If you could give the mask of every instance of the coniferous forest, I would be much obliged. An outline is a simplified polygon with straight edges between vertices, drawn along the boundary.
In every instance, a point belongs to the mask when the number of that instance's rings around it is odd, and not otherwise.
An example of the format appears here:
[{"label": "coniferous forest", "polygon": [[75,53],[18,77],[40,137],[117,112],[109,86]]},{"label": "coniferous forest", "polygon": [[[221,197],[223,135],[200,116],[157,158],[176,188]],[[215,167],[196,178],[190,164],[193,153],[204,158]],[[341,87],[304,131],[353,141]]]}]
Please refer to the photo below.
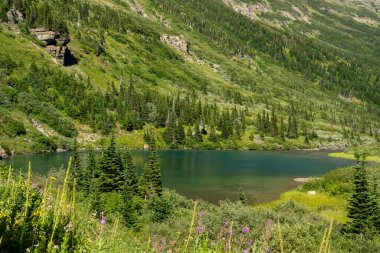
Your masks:
[{"label": "coniferous forest", "polygon": [[[203,0],[4,0],[0,4],[0,252],[316,252],[380,252],[380,195],[379,191],[380,133],[380,4],[371,0],[356,1]],[[221,200],[218,204],[189,199],[166,187],[163,170],[175,168],[163,168],[159,152],[163,149],[281,151],[328,151],[332,157],[348,158],[357,162],[354,166],[332,170],[322,177],[309,178],[269,203],[258,203],[241,187],[236,187],[236,200]],[[33,164],[23,170],[11,166],[6,162],[23,154],[45,153],[68,150],[73,155],[64,168],[51,170],[44,175],[39,174]],[[150,154],[142,169],[137,168],[133,152],[144,148]]]}]

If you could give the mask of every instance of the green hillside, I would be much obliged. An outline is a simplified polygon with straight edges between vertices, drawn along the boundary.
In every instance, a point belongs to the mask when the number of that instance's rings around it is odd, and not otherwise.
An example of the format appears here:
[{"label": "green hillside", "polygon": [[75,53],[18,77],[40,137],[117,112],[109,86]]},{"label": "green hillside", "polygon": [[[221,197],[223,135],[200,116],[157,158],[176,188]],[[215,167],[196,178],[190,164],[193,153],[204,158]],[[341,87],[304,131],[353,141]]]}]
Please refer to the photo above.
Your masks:
[{"label": "green hillside", "polygon": [[[359,145],[375,145],[379,141],[380,93],[379,69],[379,16],[369,1],[359,4],[336,1],[270,1],[243,1],[124,0],[93,0],[89,1],[67,0],[44,1],[40,0],[6,0],[0,4],[1,31],[0,36],[0,146],[8,152],[32,152],[70,148],[73,138],[77,137],[81,145],[102,144],[102,137],[115,132],[119,143],[138,149],[155,140],[159,148],[258,149],[342,149]],[[36,27],[59,33],[52,46],[40,41],[36,36]],[[70,51],[63,60],[53,56],[46,51],[67,46]],[[245,8],[250,12],[253,5],[260,9],[253,17],[246,15]]]}]

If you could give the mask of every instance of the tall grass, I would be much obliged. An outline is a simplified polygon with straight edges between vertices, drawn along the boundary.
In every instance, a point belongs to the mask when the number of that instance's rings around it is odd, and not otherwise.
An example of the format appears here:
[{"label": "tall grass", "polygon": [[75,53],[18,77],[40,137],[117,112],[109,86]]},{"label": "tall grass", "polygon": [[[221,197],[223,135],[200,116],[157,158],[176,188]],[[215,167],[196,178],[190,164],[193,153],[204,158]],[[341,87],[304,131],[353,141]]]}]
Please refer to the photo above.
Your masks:
[{"label": "tall grass", "polygon": [[[182,213],[181,218],[187,219],[189,227],[183,227],[183,234],[169,242],[146,231],[136,232],[126,227],[123,223],[120,216],[111,213],[102,223],[97,216],[92,214],[92,210],[86,200],[80,198],[81,193],[77,192],[75,179],[71,179],[70,172],[71,163],[70,161],[63,182],[52,177],[47,178],[40,189],[33,181],[31,164],[25,177],[21,172],[16,173],[10,166],[6,173],[0,173],[0,252],[62,253],[67,252],[137,252],[152,252],[223,253],[240,252],[246,253],[253,252],[261,253],[270,252],[287,252],[287,244],[286,239],[283,235],[281,223],[268,220],[265,225],[262,234],[254,233],[255,228],[242,225],[232,219],[220,225],[220,231],[215,233],[205,217],[205,211],[200,209],[202,205],[195,201],[192,212]],[[332,222],[324,233],[318,253],[330,253],[332,226]],[[157,224],[148,224],[154,226]]]}]

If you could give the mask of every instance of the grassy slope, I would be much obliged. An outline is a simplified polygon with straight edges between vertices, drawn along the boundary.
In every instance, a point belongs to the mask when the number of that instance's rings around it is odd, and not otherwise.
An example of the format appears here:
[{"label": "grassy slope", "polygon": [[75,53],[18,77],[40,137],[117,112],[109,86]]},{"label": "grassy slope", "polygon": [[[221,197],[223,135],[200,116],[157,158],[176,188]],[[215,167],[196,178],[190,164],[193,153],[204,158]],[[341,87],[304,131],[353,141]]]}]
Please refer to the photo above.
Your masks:
[{"label": "grassy slope", "polygon": [[[338,98],[335,94],[319,90],[316,84],[312,83],[296,73],[291,72],[275,64],[264,55],[259,55],[254,59],[243,59],[224,51],[203,36],[177,20],[162,13],[157,13],[149,1],[140,1],[149,18],[143,18],[125,7],[125,1],[102,0],[97,2],[122,11],[145,24],[159,34],[182,35],[187,41],[191,42],[191,57],[165,44],[153,45],[141,35],[132,32],[121,34],[113,32],[105,34],[106,54],[98,57],[82,43],[78,37],[74,26],[70,27],[71,40],[70,47],[74,54],[79,60],[79,64],[66,69],[67,73],[77,73],[85,78],[89,77],[94,84],[101,89],[105,89],[109,83],[124,81],[129,74],[134,74],[139,89],[154,86],[158,92],[168,94],[183,93],[193,89],[199,89],[199,80],[208,84],[208,95],[201,95],[203,100],[212,103],[216,103],[223,108],[232,108],[236,106],[240,108],[248,107],[248,121],[253,122],[257,113],[265,109],[265,99],[282,107],[281,115],[287,118],[286,109],[291,102],[300,108],[307,109],[311,103],[315,110],[316,118],[314,122],[308,124],[310,128],[315,128],[320,139],[308,145],[304,144],[303,137],[283,143],[279,140],[269,137],[265,139],[263,143],[253,141],[249,139],[250,134],[256,130],[250,125],[244,136],[237,143],[239,148],[247,149],[310,148],[325,148],[334,149],[353,144],[343,140],[339,128],[332,118],[322,120],[322,113],[326,111],[319,106],[327,106],[330,114],[336,119],[353,114],[358,118],[365,114],[369,121],[376,122],[377,117],[351,101]],[[27,38],[21,35],[14,35],[5,28],[0,37],[2,45],[1,50],[26,66],[33,62],[40,64],[51,62],[51,57],[41,49],[36,46]],[[132,134],[120,130],[119,135],[122,142],[127,142],[132,148],[141,148],[143,144],[142,137],[142,131]],[[223,96],[226,90],[240,91],[244,100],[252,99],[253,103],[244,102],[243,106],[237,104]],[[94,141],[99,140],[100,135],[91,133],[77,123],[83,142],[88,142],[88,136],[93,135]],[[97,32],[83,27],[80,32],[87,36],[97,36]],[[10,145],[18,152],[30,151],[34,148],[24,148]],[[362,143],[373,143],[373,139],[365,136]],[[174,61],[167,58],[168,52],[179,59]],[[160,138],[158,142],[161,147],[165,147],[164,143]],[[225,142],[222,147],[227,149],[231,146]],[[203,60],[201,64],[197,63],[197,59]],[[241,79],[250,86],[244,86]],[[158,22],[162,16],[164,21]],[[215,68],[214,64],[220,66]]]}]

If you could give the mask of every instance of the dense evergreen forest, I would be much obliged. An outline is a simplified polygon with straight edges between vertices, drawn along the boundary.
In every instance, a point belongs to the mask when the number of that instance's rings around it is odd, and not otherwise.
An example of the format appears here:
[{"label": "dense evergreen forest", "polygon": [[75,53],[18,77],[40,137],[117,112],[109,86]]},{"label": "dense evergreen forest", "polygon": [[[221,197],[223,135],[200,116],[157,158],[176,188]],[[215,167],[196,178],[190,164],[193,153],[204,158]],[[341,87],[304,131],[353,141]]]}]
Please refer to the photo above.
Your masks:
[{"label": "dense evergreen forest", "polygon": [[[0,4],[0,160],[14,154],[66,150],[73,150],[73,156],[65,170],[51,170],[47,176],[35,175],[30,164],[27,174],[0,163],[0,252],[137,252],[229,252],[321,252],[379,252],[380,217],[379,166],[365,162],[378,159],[380,138],[380,99],[379,44],[380,6],[369,0],[354,2],[339,1],[181,0],[3,0]],[[198,200],[191,200],[163,187],[161,168],[157,151],[161,148],[275,150],[306,149],[348,149],[357,160],[356,166],[334,170],[319,179],[311,179],[301,186],[280,196],[277,201],[248,207],[244,188],[236,192],[240,201],[222,201],[217,205]],[[150,156],[141,173],[137,171],[130,150],[134,148],[149,149]],[[81,153],[81,148],[88,148],[88,156]],[[370,152],[358,153],[356,149],[363,149]]]},{"label": "dense evergreen forest", "polygon": [[[372,61],[366,62],[331,46],[255,21],[235,12],[221,1],[152,1],[149,6],[167,17],[166,22],[172,22],[172,29],[134,12],[133,5],[116,1],[113,5],[104,5],[94,1],[57,0],[53,1],[28,0],[22,1],[7,0],[0,4],[1,20],[10,22],[9,13],[20,12],[23,18],[8,26],[4,24],[2,40],[9,49],[15,46],[10,41],[13,36],[7,30],[18,29],[23,39],[36,44],[42,48],[47,47],[31,33],[32,29],[43,27],[59,33],[61,37],[70,37],[69,47],[78,63],[65,69],[45,63],[47,59],[28,52],[25,58],[20,57],[25,41],[20,41],[15,52],[5,51],[0,58],[0,90],[3,126],[0,135],[18,139],[26,136],[33,141],[21,147],[3,140],[1,145],[8,153],[13,150],[24,152],[73,148],[69,140],[83,133],[83,128],[79,124],[89,126],[92,132],[106,136],[116,129],[121,133],[138,132],[139,143],[157,142],[158,147],[182,148],[284,149],[303,148],[342,148],[365,143],[370,144],[379,140],[379,73]],[[181,53],[161,41],[161,34],[175,34],[179,32],[186,33],[187,52]],[[192,61],[209,62],[215,68],[212,72],[203,65],[189,64],[189,57]],[[47,129],[45,134],[34,128],[39,124]],[[205,49],[215,45],[215,52]],[[300,98],[309,97],[309,102]],[[144,145],[136,144],[139,149]]]}]

